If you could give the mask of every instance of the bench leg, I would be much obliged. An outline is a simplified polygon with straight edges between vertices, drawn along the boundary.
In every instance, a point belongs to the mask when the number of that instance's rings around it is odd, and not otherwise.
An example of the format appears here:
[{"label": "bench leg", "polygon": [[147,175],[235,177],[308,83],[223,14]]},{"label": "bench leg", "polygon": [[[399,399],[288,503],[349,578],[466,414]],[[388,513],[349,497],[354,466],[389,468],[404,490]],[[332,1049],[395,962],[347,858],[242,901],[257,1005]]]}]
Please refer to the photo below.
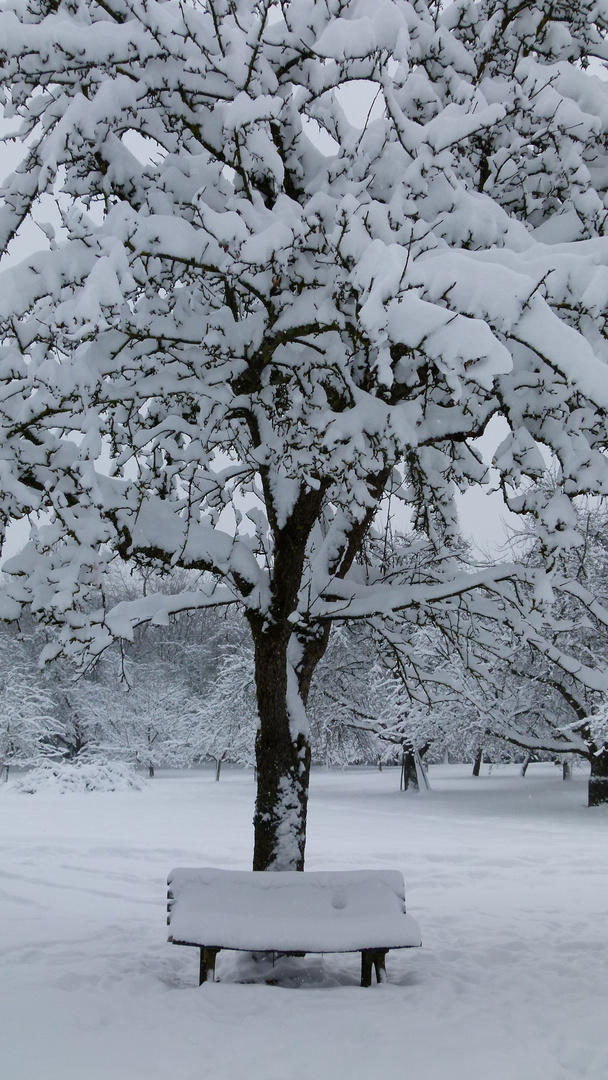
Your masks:
[{"label": "bench leg", "polygon": [[367,987],[371,986],[372,980],[372,975],[373,953],[371,950],[362,950],[361,955],[361,987]]},{"label": "bench leg", "polygon": [[376,970],[375,971],[377,983],[383,983],[387,981],[385,959],[387,950],[379,950],[367,949],[361,951],[361,987],[368,987],[372,985],[372,969]]},{"label": "bench leg", "polygon": [[387,983],[386,964],[386,951],[376,951],[374,954],[374,965],[377,983]]},{"label": "bench leg", "polygon": [[200,947],[200,954],[199,986],[208,981],[213,982],[215,977],[215,965],[217,953],[221,950],[218,948],[212,948]]}]

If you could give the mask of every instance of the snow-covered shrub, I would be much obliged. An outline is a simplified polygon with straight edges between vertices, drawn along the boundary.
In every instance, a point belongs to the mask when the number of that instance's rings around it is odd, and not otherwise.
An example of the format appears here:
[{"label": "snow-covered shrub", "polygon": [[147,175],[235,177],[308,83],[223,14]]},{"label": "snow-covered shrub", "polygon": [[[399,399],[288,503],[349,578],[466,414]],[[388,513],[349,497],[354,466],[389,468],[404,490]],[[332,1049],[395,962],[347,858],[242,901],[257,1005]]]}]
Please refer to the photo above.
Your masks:
[{"label": "snow-covered shrub", "polygon": [[77,763],[57,762],[45,764],[33,769],[24,777],[20,778],[16,785],[17,790],[23,793],[33,794],[39,791],[53,789],[60,793],[93,791],[104,792],[132,789],[141,790],[143,782],[129,763],[116,762],[93,762]]}]

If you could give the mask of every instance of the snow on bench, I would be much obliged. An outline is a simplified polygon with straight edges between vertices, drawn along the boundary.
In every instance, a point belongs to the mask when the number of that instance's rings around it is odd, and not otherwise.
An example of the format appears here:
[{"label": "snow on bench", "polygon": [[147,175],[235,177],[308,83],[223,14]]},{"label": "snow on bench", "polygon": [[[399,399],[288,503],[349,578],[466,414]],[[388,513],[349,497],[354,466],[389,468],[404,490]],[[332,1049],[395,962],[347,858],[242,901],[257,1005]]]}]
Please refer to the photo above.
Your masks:
[{"label": "snow on bench", "polygon": [[362,951],[361,986],[371,986],[373,966],[378,982],[386,981],[385,956],[389,949],[421,946],[420,930],[416,921],[405,913],[404,879],[398,871],[257,872],[224,870],[213,868],[181,868],[171,871],[168,880],[168,906],[169,942],[201,948],[199,984],[214,979],[216,954],[222,949],[293,954]]}]

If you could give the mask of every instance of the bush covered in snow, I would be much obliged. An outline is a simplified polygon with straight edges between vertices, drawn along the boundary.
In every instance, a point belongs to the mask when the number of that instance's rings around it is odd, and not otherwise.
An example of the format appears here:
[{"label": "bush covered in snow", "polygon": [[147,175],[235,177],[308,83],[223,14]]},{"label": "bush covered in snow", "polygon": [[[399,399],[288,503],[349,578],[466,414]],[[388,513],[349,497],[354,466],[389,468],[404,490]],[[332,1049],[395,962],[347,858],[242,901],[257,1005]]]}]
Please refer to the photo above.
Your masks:
[{"label": "bush covered in snow", "polygon": [[104,792],[131,789],[141,790],[143,782],[131,765],[123,762],[103,762],[72,763],[60,762],[44,764],[32,770],[18,781],[16,787],[22,793],[33,794],[41,790],[54,789],[61,793],[72,792],[97,791]]}]

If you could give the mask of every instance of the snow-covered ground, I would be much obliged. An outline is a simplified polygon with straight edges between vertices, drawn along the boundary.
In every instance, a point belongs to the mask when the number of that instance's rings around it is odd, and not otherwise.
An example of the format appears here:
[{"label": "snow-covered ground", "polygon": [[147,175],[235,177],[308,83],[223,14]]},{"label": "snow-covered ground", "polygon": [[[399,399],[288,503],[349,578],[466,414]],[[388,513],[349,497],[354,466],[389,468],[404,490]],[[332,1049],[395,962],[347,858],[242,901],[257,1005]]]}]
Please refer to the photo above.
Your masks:
[{"label": "snow-covered ground", "polygon": [[307,854],[309,869],[397,868],[405,874],[408,909],[421,924],[424,948],[388,954],[389,986],[359,988],[359,956],[339,955],[287,961],[273,973],[280,985],[234,981],[257,978],[250,961],[225,952],[218,957],[219,983],[197,988],[197,951],[166,943],[164,879],[173,866],[202,865],[248,869],[252,844],[251,821],[254,789],[251,774],[225,770],[218,785],[209,771],[157,776],[139,792],[19,795],[10,782],[0,792],[0,1073],[4,1080],[341,1080],[412,1078],[429,1080],[605,1080],[608,1075],[608,807],[586,809],[586,779],[580,771],[569,784],[552,765],[538,765],[522,780],[514,767],[500,768],[473,781],[466,766],[438,766],[431,769],[432,793],[419,796],[399,793],[397,770],[317,771],[313,774]]}]

